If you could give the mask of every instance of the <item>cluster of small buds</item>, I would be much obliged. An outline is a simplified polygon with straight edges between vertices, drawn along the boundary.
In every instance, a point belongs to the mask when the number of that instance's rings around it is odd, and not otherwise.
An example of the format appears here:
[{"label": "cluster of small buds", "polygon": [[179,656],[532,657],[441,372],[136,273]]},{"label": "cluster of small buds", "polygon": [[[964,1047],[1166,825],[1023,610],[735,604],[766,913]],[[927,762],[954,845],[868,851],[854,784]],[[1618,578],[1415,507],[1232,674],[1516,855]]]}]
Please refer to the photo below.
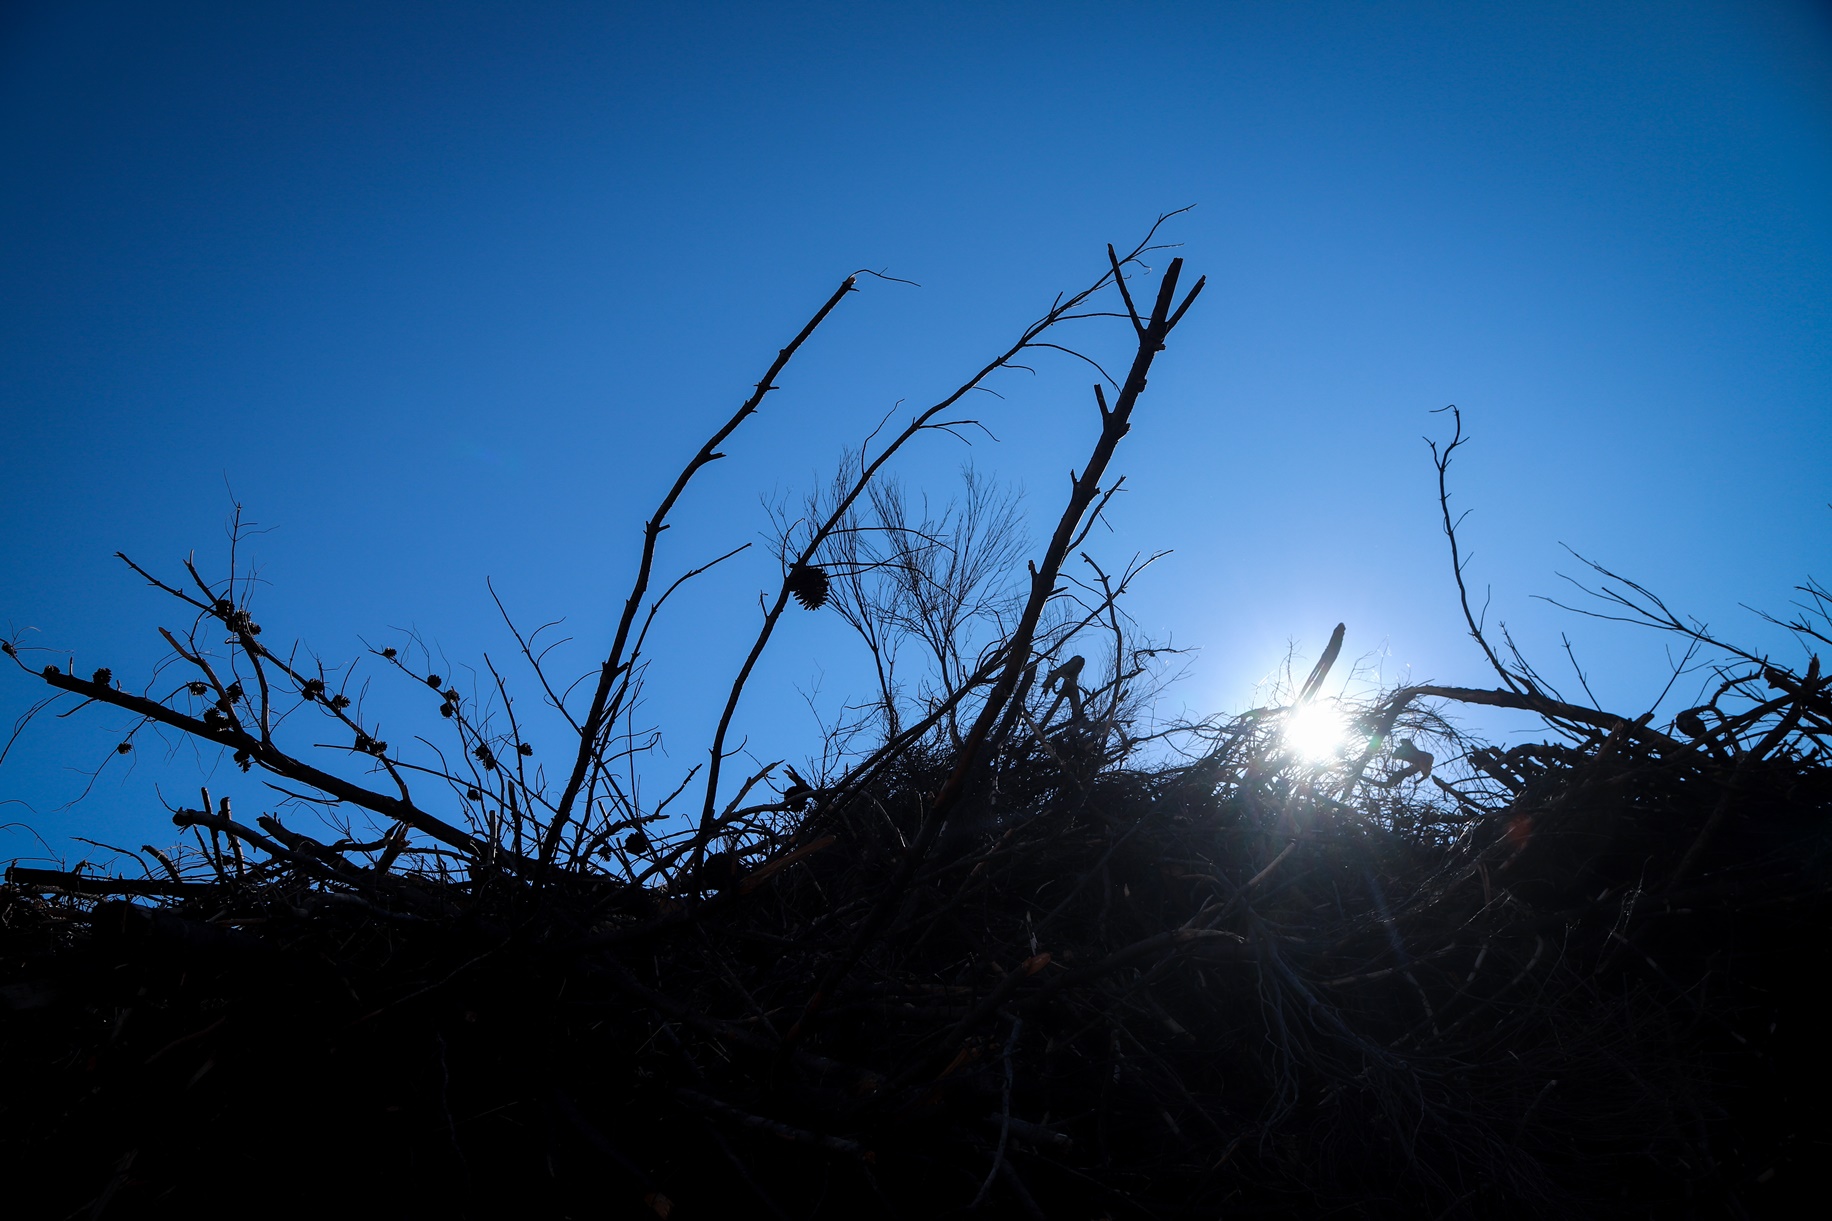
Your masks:
[{"label": "cluster of small buds", "polygon": [[206,694],[209,689],[208,684],[200,680],[195,680],[187,683],[187,689],[190,695],[201,697]]},{"label": "cluster of small buds", "polygon": [[254,622],[250,613],[244,609],[238,609],[230,598],[225,597],[216,599],[212,607],[214,614],[236,633],[251,636],[259,635],[262,629],[258,623]]},{"label": "cluster of small buds", "polygon": [[107,666],[98,669],[93,673],[91,681],[96,685],[105,687],[110,685],[112,681],[112,672]]},{"label": "cluster of small buds", "polygon": [[371,754],[379,758],[386,754],[388,743],[374,739],[364,733],[359,732],[356,737],[354,749],[360,752]]},{"label": "cluster of small buds", "polygon": [[491,749],[487,743],[480,743],[472,752],[486,771],[494,771],[498,765],[497,761]]},{"label": "cluster of small buds", "polygon": [[251,771],[252,761],[252,757],[250,752],[244,749],[235,752],[234,761],[244,773]]},{"label": "cluster of small buds", "polygon": [[9,657],[16,657],[17,653],[15,646],[10,642],[0,642],[0,651]]},{"label": "cluster of small buds", "polygon": [[318,678],[312,678],[306,680],[301,687],[301,693],[304,698],[314,701],[323,698],[326,689],[323,680]]}]

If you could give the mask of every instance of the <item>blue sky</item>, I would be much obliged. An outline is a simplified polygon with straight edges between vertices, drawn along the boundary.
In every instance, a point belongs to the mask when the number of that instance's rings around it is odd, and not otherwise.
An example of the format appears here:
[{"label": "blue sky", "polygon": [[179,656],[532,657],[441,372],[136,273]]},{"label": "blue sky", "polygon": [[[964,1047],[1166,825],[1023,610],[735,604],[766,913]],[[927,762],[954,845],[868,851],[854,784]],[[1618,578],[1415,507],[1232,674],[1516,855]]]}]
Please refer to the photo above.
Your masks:
[{"label": "blue sky", "polygon": [[[1163,358],[1118,463],[1129,481],[1102,554],[1172,549],[1131,603],[1143,628],[1201,651],[1170,701],[1198,712],[1241,709],[1290,646],[1313,656],[1337,620],[1387,678],[1485,683],[1480,656],[1460,631],[1423,441],[1457,402],[1475,439],[1454,474],[1476,586],[1549,672],[1568,632],[1605,704],[1639,712],[1664,682],[1664,641],[1575,619],[1541,602],[1573,567],[1562,543],[1628,572],[1738,638],[1771,644],[1741,603],[1777,608],[1827,554],[1832,518],[1832,17],[1822,5],[1752,2],[1648,4],[30,4],[0,14],[0,623],[141,684],[171,615],[109,557],[117,548],[169,573],[188,551],[218,562],[232,493],[268,531],[254,540],[268,630],[337,659],[415,628],[458,664],[513,653],[483,584],[489,576],[519,619],[566,618],[581,670],[609,636],[646,516],[674,471],[846,272],[880,268],[923,287],[871,282],[849,299],[683,508],[663,555],[671,574],[760,534],[759,495],[807,488],[894,403],[935,397],[1165,210],[1196,205],[1166,232],[1211,287]],[[104,719],[36,725],[0,770],[0,817],[47,836],[165,837],[157,796],[189,801],[200,767],[143,750],[65,810],[113,739]],[[962,459],[1023,488],[1040,537],[1094,432],[1085,373],[1065,362],[1006,377],[978,409],[999,443],[927,445],[904,472],[946,495]],[[771,566],[755,553],[698,582],[659,644],[653,712],[670,737],[658,776],[697,760]],[[796,755],[815,727],[797,688],[838,696],[859,661],[836,624],[797,619],[744,705],[755,751]],[[0,680],[8,721],[37,693],[19,677]],[[210,782],[264,800],[225,765]],[[37,851],[15,832],[0,855]]]}]

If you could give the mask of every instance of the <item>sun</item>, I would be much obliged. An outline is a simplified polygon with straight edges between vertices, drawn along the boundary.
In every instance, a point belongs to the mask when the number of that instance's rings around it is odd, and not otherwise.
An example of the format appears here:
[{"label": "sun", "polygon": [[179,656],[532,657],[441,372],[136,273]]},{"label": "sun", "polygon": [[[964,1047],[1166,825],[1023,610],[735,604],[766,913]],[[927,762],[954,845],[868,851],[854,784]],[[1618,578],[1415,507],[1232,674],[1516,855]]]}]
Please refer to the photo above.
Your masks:
[{"label": "sun", "polygon": [[1316,764],[1327,763],[1339,757],[1349,745],[1349,721],[1337,706],[1326,702],[1309,702],[1292,711],[1287,717],[1282,733],[1284,744],[1304,762]]}]

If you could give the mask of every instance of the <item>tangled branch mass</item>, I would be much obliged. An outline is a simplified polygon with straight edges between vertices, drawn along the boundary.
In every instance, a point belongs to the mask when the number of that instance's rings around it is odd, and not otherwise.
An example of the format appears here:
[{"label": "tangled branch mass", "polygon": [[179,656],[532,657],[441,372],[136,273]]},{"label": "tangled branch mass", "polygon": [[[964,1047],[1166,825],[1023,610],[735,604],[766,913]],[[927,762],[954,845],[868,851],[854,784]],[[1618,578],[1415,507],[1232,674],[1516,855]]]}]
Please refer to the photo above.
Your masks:
[{"label": "tangled branch mass", "polygon": [[[1598,568],[1612,611],[1684,638],[1718,677],[1713,697],[1664,726],[1567,698],[1469,622],[1498,686],[1397,688],[1343,701],[1324,694],[1343,634],[1289,699],[1239,715],[1161,728],[1146,716],[1159,658],[1120,609],[1142,561],[1108,573],[1082,547],[1117,483],[1112,460],[1203,281],[1184,285],[1181,258],[1148,270],[1156,228],[944,397],[847,459],[840,478],[776,531],[782,582],[728,691],[704,765],[653,801],[629,782],[649,625],[695,568],[662,590],[656,576],[667,517],[858,283],[845,280],[681,471],[645,526],[642,554],[604,659],[575,687],[550,674],[537,634],[516,633],[526,675],[568,727],[561,747],[529,740],[501,674],[481,697],[388,647],[368,659],[387,678],[431,692],[448,744],[429,754],[381,736],[352,669],[330,669],[264,636],[244,573],[135,571],[189,618],[155,687],[7,642],[18,683],[126,720],[119,753],[161,733],[197,741],[296,802],[249,817],[206,790],[141,876],[14,864],[0,893],[1,1142],[15,1194],[28,1182],[49,1216],[234,1215],[328,1211],[533,1217],[1041,1217],[1738,1215],[1813,1137],[1800,1116],[1827,1086],[1826,1054],[1807,1017],[1829,911],[1832,693],[1817,661],[1792,669],[1690,626],[1641,586]],[[1085,407],[1092,441],[1043,548],[1026,554],[1006,503],[979,485],[953,515],[924,519],[899,495],[886,466],[921,436],[956,427],[962,399],[1072,326],[1116,327],[1127,364]],[[831,614],[864,642],[879,686],[825,771],[728,772],[749,680],[785,615]],[[1536,716],[1544,740],[1505,748],[1464,738],[1445,716],[1462,704]],[[1825,592],[1812,585],[1798,638],[1826,642]],[[1460,430],[1439,456],[1440,495]]]}]

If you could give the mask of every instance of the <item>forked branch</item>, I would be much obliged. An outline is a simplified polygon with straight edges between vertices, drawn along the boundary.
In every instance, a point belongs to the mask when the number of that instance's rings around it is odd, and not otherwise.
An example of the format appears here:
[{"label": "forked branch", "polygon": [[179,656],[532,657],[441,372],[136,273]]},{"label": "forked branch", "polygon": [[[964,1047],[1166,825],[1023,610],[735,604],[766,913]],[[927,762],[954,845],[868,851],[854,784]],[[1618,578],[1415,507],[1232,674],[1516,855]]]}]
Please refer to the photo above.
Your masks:
[{"label": "forked branch", "polygon": [[589,711],[583,721],[575,761],[540,848],[542,865],[550,863],[576,802],[601,751],[600,740],[607,726],[615,722],[618,709],[612,698],[620,677],[628,671],[634,658],[624,656],[631,631],[652,577],[656,546],[670,512],[697,471],[723,456],[717,449],[756,410],[792,357],[856,285],[857,275],[849,276],[786,347],[782,348],[753,393],[686,464],[644,528],[644,545],[635,580],[622,612],[609,654],[602,664]]}]

